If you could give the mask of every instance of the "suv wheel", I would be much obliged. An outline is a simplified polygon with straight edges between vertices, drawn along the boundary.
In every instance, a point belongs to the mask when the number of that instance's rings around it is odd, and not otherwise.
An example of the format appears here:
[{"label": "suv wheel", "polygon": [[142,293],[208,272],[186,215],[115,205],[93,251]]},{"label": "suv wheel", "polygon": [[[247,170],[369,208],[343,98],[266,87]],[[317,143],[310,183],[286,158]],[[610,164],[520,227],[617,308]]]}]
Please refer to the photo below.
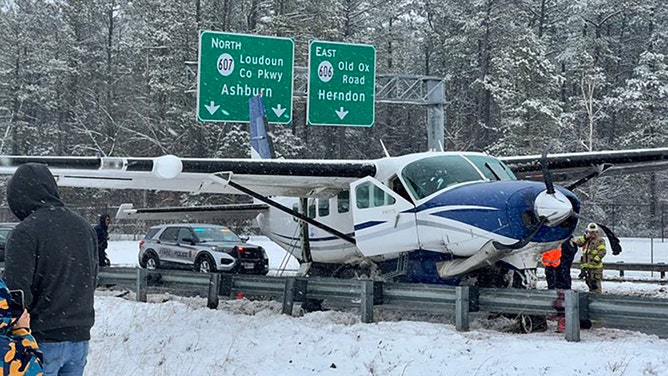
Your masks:
[{"label": "suv wheel", "polygon": [[145,257],[145,261],[146,269],[150,270],[154,270],[159,268],[160,264],[160,261],[158,257],[155,253],[151,252],[149,252]]},{"label": "suv wheel", "polygon": [[215,262],[211,256],[207,254],[198,257],[195,263],[195,269],[200,272],[205,273],[215,272],[216,270]]}]

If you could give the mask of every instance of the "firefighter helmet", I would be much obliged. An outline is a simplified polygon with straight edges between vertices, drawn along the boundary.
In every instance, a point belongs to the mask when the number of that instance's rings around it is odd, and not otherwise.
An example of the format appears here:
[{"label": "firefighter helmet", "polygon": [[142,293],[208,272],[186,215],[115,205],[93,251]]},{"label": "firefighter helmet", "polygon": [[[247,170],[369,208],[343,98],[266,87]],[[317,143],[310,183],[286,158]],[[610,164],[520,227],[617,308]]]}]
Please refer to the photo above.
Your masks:
[{"label": "firefighter helmet", "polygon": [[599,228],[599,226],[595,223],[592,222],[587,225],[586,232],[598,232]]}]

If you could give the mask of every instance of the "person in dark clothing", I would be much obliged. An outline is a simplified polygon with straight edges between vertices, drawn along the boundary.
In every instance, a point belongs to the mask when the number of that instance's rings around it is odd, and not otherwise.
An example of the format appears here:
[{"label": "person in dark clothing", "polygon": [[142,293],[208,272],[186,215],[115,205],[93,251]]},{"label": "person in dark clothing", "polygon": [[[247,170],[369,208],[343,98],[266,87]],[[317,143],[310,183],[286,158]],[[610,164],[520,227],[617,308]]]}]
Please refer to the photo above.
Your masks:
[{"label": "person in dark clothing", "polygon": [[564,303],[565,295],[564,290],[571,290],[571,269],[574,258],[578,248],[573,244],[571,238],[562,243],[559,248],[559,257],[558,262],[555,262],[556,266],[545,265],[545,269],[548,282],[548,289],[556,289],[557,295],[556,299],[552,302],[552,306],[556,311],[556,316],[554,317],[557,322],[557,331],[562,333],[565,329],[565,312]]},{"label": "person in dark clothing", "polygon": [[44,375],[82,375],[86,362],[91,329],[95,321],[94,296],[98,270],[97,240],[95,232],[86,220],[65,206],[60,198],[55,179],[45,164],[27,163],[17,168],[7,185],[7,199],[10,209],[21,221],[12,232],[6,244],[5,279],[9,289],[23,289],[25,305],[31,316],[32,332],[44,355]]},{"label": "person in dark clothing", "polygon": [[555,272],[555,288],[557,289],[566,290],[571,289],[572,282],[571,273],[572,264],[578,248],[569,239],[561,244],[561,255],[560,264]]},{"label": "person in dark clothing", "polygon": [[98,252],[99,262],[99,266],[110,266],[110,261],[107,256],[106,251],[108,244],[108,240],[109,236],[108,231],[108,227],[110,223],[110,215],[102,213],[104,214],[100,214],[98,224],[94,227],[97,235]]},{"label": "person in dark clothing", "polygon": [[561,244],[558,248],[544,252],[542,258],[542,262],[544,266],[548,288],[549,289],[556,289],[560,290],[571,289],[572,280],[571,277],[571,269],[574,258],[578,248],[569,239]]},{"label": "person in dark clothing", "polygon": [[554,289],[555,287],[556,276],[558,268],[561,263],[561,246],[544,252],[541,257],[545,272],[546,280],[548,289]]}]

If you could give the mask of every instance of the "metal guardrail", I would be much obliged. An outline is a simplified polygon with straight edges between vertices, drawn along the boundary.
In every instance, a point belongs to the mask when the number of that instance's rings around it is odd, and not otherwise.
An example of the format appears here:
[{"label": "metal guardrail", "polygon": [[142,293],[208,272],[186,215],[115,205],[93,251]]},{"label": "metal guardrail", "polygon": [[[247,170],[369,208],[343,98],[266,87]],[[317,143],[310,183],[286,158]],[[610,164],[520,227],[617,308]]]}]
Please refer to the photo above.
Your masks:
[{"label": "metal guardrail", "polygon": [[[645,263],[626,263],[621,261],[616,263],[603,263],[603,270],[615,270],[619,271],[620,278],[624,278],[624,271],[629,271],[660,272],[660,279],[665,279],[667,271],[668,273],[668,264],[662,263],[655,263],[651,264]],[[573,268],[580,268],[580,263],[573,263]]]},{"label": "metal guardrail", "polygon": [[[462,286],[455,287],[436,285],[380,282],[369,280],[345,280],[330,278],[271,277],[221,274],[217,273],[205,274],[195,272],[112,267],[102,269],[99,275],[99,286],[111,286],[134,290],[138,301],[147,301],[147,293],[166,292],[189,296],[194,295],[206,296],[208,308],[217,308],[221,296],[225,298],[244,297],[283,301],[283,313],[292,315],[294,302],[320,301],[332,306],[360,307],[362,323],[373,322],[374,306],[423,313],[454,313],[457,330],[468,330],[469,313],[480,311],[519,315],[554,316],[556,312],[552,305],[556,297],[554,290],[493,289]],[[579,341],[580,321],[592,320],[607,327],[633,330],[668,338],[668,299],[592,294],[567,290],[565,299],[566,339],[570,341]]]},{"label": "metal guardrail", "polygon": [[662,338],[668,338],[668,300],[655,298],[611,295],[588,294],[587,313],[588,317],[604,326],[622,329],[635,330],[650,334],[654,334]]}]

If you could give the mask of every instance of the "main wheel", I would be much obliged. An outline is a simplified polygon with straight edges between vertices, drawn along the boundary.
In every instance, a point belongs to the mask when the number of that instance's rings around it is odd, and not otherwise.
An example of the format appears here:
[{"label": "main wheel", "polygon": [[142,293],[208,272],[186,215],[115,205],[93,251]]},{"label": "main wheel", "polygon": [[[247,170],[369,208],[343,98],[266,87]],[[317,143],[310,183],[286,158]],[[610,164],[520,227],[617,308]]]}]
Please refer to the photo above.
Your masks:
[{"label": "main wheel", "polygon": [[521,333],[543,332],[547,330],[547,321],[544,316],[534,315],[527,315],[521,314],[516,317],[517,330]]},{"label": "main wheel", "polygon": [[205,254],[198,257],[195,263],[195,270],[204,273],[208,273],[215,272],[216,270],[215,262],[211,256],[207,254]]}]

